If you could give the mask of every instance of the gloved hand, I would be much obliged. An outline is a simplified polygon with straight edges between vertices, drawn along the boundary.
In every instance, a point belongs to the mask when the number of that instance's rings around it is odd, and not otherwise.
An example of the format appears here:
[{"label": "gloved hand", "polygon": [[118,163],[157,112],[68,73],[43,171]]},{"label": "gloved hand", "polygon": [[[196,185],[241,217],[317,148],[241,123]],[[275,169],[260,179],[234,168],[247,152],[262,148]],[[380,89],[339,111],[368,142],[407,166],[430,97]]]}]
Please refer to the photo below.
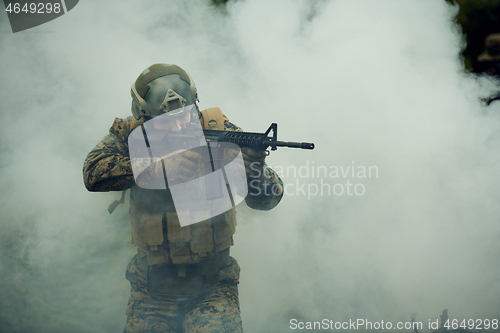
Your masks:
[{"label": "gloved hand", "polygon": [[177,184],[196,178],[200,167],[201,154],[195,150],[179,150],[159,158],[155,158],[152,164],[150,159],[133,159],[130,163],[136,163],[136,168],[141,168],[140,164],[145,163],[150,164],[136,178],[136,184],[141,187],[153,189],[158,189],[165,188],[165,180],[164,167],[170,185]]},{"label": "gloved hand", "polygon": [[241,149],[244,161],[245,166],[245,170],[248,178],[261,178],[264,165],[265,161],[265,158],[267,155],[265,151],[259,151],[248,148],[243,148]]},{"label": "gloved hand", "polygon": [[191,180],[197,177],[200,167],[200,162],[203,158],[201,154],[194,150],[180,150],[161,157],[155,164],[154,167],[154,174],[158,177],[163,177],[163,169],[164,167],[169,183],[172,184],[176,184]]}]

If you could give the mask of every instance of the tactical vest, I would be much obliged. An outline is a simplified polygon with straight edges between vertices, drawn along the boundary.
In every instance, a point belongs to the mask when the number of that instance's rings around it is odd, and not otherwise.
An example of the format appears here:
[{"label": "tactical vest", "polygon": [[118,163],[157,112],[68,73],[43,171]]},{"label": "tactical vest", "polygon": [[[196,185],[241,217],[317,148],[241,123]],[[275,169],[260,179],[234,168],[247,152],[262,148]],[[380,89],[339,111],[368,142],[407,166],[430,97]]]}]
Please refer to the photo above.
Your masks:
[{"label": "tactical vest", "polygon": [[[135,186],[131,188],[130,201],[130,211],[132,230],[132,242],[139,250],[140,256],[147,256],[149,266],[154,266],[169,263],[180,264],[195,263],[212,258],[222,251],[233,245],[233,234],[235,233],[236,221],[234,208],[222,214],[204,221],[183,227],[179,223],[178,214],[189,212],[176,212],[171,195],[169,190],[149,190]],[[202,127],[206,129],[224,130],[224,122],[225,118],[219,108],[211,108],[201,112],[202,116],[200,120]]]}]

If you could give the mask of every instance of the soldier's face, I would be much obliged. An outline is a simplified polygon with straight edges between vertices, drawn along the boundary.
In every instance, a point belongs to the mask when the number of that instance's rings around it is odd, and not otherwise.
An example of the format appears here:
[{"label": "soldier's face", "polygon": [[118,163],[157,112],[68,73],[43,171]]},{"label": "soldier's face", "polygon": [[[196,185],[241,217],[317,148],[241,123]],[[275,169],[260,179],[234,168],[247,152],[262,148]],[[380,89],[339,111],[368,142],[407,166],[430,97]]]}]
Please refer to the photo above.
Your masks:
[{"label": "soldier's face", "polygon": [[490,75],[500,75],[500,33],[495,33],[486,37],[485,42],[485,51],[477,57],[478,65],[478,71],[483,72]]},{"label": "soldier's face", "polygon": [[186,126],[191,120],[191,113],[189,112],[183,116],[170,119],[166,118],[160,119],[156,119],[154,122],[154,128],[158,130],[165,130],[174,132],[178,132],[186,128]]}]

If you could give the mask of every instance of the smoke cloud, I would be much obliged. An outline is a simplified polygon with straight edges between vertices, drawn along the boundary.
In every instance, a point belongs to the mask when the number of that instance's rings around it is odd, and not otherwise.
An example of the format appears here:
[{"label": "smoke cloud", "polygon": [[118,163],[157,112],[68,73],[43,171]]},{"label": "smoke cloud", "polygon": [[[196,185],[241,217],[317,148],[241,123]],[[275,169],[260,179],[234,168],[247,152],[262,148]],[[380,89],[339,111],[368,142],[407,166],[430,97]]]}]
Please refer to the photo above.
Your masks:
[{"label": "smoke cloud", "polygon": [[38,27],[12,35],[5,12],[0,15],[0,94],[2,121],[0,140],[1,227],[0,238],[0,332],[118,332],[123,329],[129,289],[123,270],[136,250],[130,242],[127,202],[109,216],[107,206],[121,193],[90,193],[84,188],[81,169],[86,155],[107,132],[115,117],[130,116],[130,85],[147,66],[159,62],[176,64],[188,70],[198,86],[201,109],[219,106],[230,120],[247,131],[262,132],[273,122],[278,123],[279,140],[315,142],[316,150],[277,149],[266,160],[280,174],[287,186],[284,200],[272,211],[262,212],[239,206],[238,228],[232,253],[242,267],[240,298],[244,327],[247,332],[289,332],[291,318],[304,323],[327,319],[336,322],[363,319],[373,322],[408,322],[414,312],[428,333],[427,321],[436,321],[444,308],[452,319],[500,319],[499,276],[500,199],[498,170],[500,161],[500,105],[483,106],[479,100],[497,89],[493,81],[464,74],[458,56],[463,41],[459,30],[450,20],[457,9],[442,1],[339,0],[289,1],[233,1],[224,8],[211,6],[208,1],[81,1],[70,13]]}]

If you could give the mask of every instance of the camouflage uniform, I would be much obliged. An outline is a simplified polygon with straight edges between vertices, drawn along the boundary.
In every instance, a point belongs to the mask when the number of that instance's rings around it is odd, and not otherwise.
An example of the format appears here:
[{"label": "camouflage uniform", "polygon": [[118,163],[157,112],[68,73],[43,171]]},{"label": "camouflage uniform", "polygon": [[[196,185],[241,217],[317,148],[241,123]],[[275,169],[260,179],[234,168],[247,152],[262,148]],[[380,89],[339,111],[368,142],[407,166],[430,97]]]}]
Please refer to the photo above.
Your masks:
[{"label": "camouflage uniform", "polygon": [[[131,282],[131,295],[127,310],[127,322],[124,332],[181,332],[198,333],[213,332],[242,332],[238,295],[239,266],[235,259],[229,256],[229,249],[219,253],[217,270],[203,281],[202,288],[193,296],[161,296],[151,293],[147,283],[151,269],[145,256],[140,251],[130,262],[126,271],[126,278]],[[116,118],[109,132],[87,156],[83,169],[85,186],[90,191],[121,191],[135,186],[128,148],[128,137],[133,129],[140,125],[144,121],[129,117],[125,119]],[[274,208],[282,198],[283,184],[275,172],[265,164],[257,193],[249,189],[249,194],[245,200],[248,206],[255,209],[266,210]],[[225,130],[242,131],[226,119],[224,123]],[[167,270],[178,265],[166,264]]]}]

